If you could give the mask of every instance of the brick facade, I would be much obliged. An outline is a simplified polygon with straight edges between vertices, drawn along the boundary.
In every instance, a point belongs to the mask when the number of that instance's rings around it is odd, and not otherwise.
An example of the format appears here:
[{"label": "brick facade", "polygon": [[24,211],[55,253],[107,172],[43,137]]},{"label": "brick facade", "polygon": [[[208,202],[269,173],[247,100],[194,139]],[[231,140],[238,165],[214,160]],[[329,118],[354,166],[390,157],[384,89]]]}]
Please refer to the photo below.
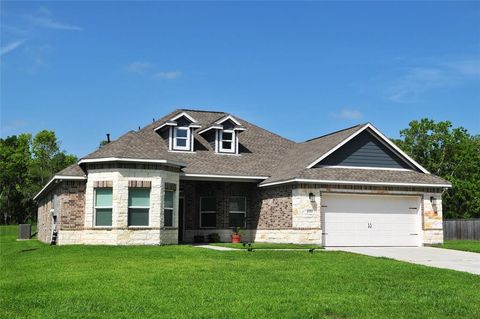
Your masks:
[{"label": "brick facade", "polygon": [[51,241],[52,223],[52,209],[56,211],[57,215],[57,229],[82,229],[84,225],[85,203],[85,191],[86,181],[62,181],[51,190],[48,195],[42,198],[38,206],[38,219],[37,223],[38,233],[38,238],[43,242],[49,243]]}]

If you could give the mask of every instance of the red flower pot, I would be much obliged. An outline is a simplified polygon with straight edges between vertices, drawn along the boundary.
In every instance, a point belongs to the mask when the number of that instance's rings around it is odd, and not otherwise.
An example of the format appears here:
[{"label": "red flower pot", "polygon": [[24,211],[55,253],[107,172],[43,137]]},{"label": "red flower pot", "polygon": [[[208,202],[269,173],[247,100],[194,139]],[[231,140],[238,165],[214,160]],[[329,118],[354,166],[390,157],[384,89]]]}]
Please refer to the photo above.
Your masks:
[{"label": "red flower pot", "polygon": [[235,233],[234,232],[231,236],[231,242],[234,243],[240,243],[241,241],[241,236],[239,234]]}]

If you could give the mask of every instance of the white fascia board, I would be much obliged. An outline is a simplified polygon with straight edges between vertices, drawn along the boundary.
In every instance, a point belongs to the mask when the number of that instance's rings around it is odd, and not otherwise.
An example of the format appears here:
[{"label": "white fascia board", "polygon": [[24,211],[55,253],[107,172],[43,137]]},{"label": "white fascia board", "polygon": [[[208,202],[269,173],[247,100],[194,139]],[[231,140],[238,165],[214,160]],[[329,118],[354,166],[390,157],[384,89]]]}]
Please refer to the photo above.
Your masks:
[{"label": "white fascia board", "polygon": [[198,134],[202,134],[212,129],[223,129],[223,127],[222,126],[218,126],[215,125],[208,127],[198,132]]},{"label": "white fascia board", "polygon": [[374,182],[352,181],[328,180],[303,179],[302,179],[296,178],[282,181],[267,183],[259,185],[259,187],[264,187],[277,185],[291,183],[303,183],[326,184],[330,184],[353,185],[359,185],[382,186],[394,186],[417,187],[434,187],[449,188],[453,187],[449,184],[434,184],[412,183],[406,183],[384,182]]},{"label": "white fascia board", "polygon": [[365,130],[368,124],[366,125],[365,125],[360,129],[355,132],[338,144],[313,162],[307,166],[307,168],[311,168],[324,159],[334,152],[349,141],[359,134],[364,130]]},{"label": "white fascia board", "polygon": [[90,159],[83,159],[78,162],[79,165],[85,163],[90,163],[111,162],[128,162],[145,163],[149,163],[168,164],[176,166],[186,166],[186,164],[179,162],[167,160],[145,159],[129,158],[107,157],[106,158]]},{"label": "white fascia board", "polygon": [[411,169],[401,168],[396,168],[378,167],[374,167],[354,166],[347,166],[337,165],[339,166],[331,165],[322,165],[321,168],[336,168],[353,169],[372,170],[380,170],[399,171],[408,171],[413,172],[415,171]]},{"label": "white fascia board", "polygon": [[213,180],[236,181],[259,181],[267,179],[269,177],[261,176],[245,176],[227,175],[205,174],[185,173],[181,173],[180,175],[180,179],[187,180]]},{"label": "white fascia board", "polygon": [[165,122],[165,123],[161,125],[154,129],[154,131],[156,131],[166,126],[177,126],[177,123],[173,122]]},{"label": "white fascia board", "polygon": [[429,174],[431,173],[415,161],[392,142],[384,135],[374,127],[371,123],[367,123],[367,124],[344,140],[319,158],[306,167],[311,168],[330,155],[363,131],[369,128],[380,137],[382,142],[386,143],[391,148],[397,152],[402,156],[415,167],[416,167],[424,173]]},{"label": "white fascia board", "polygon": [[196,123],[198,122],[192,117],[185,112],[182,112],[169,120],[174,121],[183,116],[184,116],[190,120],[191,122]]},{"label": "white fascia board", "polygon": [[247,128],[239,127],[237,128],[233,128],[234,131],[245,131],[246,129]]},{"label": "white fascia board", "polygon": [[404,152],[396,145],[389,139],[377,129],[370,123],[368,123],[367,126],[369,128],[382,138],[384,142],[385,142],[392,148],[405,158],[412,164],[426,174],[430,174],[430,172],[414,160]]},{"label": "white fascia board", "polygon": [[71,176],[59,175],[55,175],[34,197],[33,200],[36,200],[52,183],[56,180],[85,180],[88,178],[84,176]]},{"label": "white fascia board", "polygon": [[241,125],[241,123],[236,120],[233,116],[229,115],[227,116],[226,116],[217,121],[216,124],[220,124],[228,120],[230,120],[236,124],[237,125]]}]

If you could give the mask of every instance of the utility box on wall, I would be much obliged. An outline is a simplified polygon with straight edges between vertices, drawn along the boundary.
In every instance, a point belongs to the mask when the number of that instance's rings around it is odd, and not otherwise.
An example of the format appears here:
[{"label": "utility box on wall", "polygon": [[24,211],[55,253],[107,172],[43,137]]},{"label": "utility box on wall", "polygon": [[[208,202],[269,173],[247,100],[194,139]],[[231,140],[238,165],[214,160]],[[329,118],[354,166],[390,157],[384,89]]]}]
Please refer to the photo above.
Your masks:
[{"label": "utility box on wall", "polygon": [[31,225],[29,224],[19,224],[18,239],[21,240],[29,240],[31,235]]}]

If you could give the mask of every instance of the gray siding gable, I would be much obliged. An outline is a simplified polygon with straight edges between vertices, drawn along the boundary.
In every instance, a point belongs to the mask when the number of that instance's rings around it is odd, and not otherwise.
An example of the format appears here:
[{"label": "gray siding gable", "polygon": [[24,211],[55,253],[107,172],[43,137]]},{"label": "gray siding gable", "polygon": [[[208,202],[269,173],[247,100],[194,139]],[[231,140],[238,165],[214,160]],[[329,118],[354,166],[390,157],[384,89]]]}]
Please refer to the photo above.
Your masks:
[{"label": "gray siding gable", "polygon": [[413,167],[405,162],[402,158],[380,141],[378,137],[372,132],[368,130],[364,130],[348,142],[313,167],[317,168],[323,166],[346,166],[363,167],[413,169]]}]

